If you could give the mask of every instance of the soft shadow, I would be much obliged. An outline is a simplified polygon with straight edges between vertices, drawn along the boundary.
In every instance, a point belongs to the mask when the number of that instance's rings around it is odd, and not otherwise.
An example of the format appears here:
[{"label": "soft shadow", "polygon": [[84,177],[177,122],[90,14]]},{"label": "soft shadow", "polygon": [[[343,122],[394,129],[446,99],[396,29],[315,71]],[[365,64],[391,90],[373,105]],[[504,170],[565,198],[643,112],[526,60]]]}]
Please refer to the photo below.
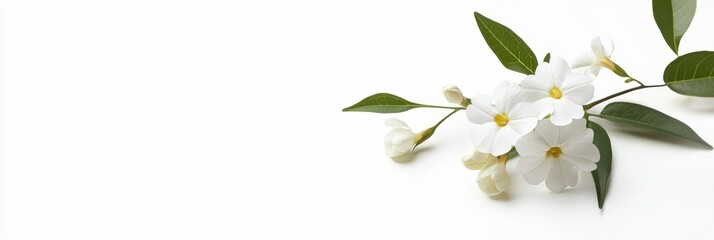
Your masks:
[{"label": "soft shadow", "polygon": [[636,136],[642,138],[650,139],[656,141],[675,145],[686,146],[696,148],[710,150],[707,146],[697,143],[686,140],[680,138],[667,135],[644,130],[621,127],[625,125],[618,124],[614,124],[617,131]]},{"label": "soft shadow", "polygon": [[680,101],[682,106],[689,110],[691,110],[703,113],[714,113],[714,98],[692,97],[688,97],[684,98]]},{"label": "soft shadow", "polygon": [[504,192],[498,195],[488,197],[491,198],[489,199],[500,201],[508,201],[512,198],[508,193],[507,191]]},{"label": "soft shadow", "polygon": [[404,164],[409,163],[415,160],[417,155],[420,153],[426,152],[430,151],[433,147],[432,147],[426,146],[428,147],[421,147],[402,156],[394,158],[390,158],[395,162],[397,163]]}]

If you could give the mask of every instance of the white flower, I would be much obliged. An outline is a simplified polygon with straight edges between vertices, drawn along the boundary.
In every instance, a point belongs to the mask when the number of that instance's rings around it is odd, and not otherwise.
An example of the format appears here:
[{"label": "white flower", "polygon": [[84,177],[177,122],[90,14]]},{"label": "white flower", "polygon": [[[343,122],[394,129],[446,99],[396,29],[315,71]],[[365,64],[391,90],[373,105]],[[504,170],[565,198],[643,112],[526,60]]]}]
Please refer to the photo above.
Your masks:
[{"label": "white flower", "polygon": [[448,85],[443,88],[443,91],[444,95],[448,102],[461,105],[466,99],[464,97],[462,93],[458,87],[454,85]]},{"label": "white flower", "polygon": [[533,132],[522,137],[516,144],[516,149],[521,157],[516,167],[518,172],[522,174],[527,182],[535,185],[545,181],[548,188],[553,192],[562,192],[566,186],[576,186],[578,179],[578,171],[589,172],[595,170],[600,157],[597,147],[592,143],[594,134],[591,129],[586,128],[586,120],[578,119],[569,125],[558,128],[549,121],[540,121]]},{"label": "white flower", "polygon": [[[617,74],[622,76],[621,73],[617,72],[620,67],[610,60],[611,55],[614,49],[614,45],[611,39],[606,37],[596,37],[591,42],[591,51],[586,54],[582,55],[574,60],[572,66],[574,72],[583,73],[590,73],[597,77],[601,68],[604,67],[613,70]],[[622,73],[624,73],[623,69]]]},{"label": "white flower", "polygon": [[411,151],[416,142],[415,141],[416,134],[409,128],[407,124],[402,121],[398,119],[393,118],[385,119],[385,125],[389,127],[393,127],[393,129],[385,135],[384,141],[384,145],[385,151],[387,155],[393,158],[399,157],[404,155]]},{"label": "white flower", "polygon": [[479,172],[477,180],[478,185],[482,192],[486,193],[489,196],[494,196],[502,193],[506,189],[509,184],[509,177],[506,171],[505,161],[497,161],[495,157],[493,158],[489,158],[485,164],[483,169]]},{"label": "white flower", "polygon": [[478,170],[483,168],[487,161],[496,161],[496,157],[494,155],[487,153],[480,152],[474,149],[475,150],[470,151],[463,156],[462,158],[462,162],[465,167],[472,170]]},{"label": "white flower", "polygon": [[517,84],[512,84],[508,82],[503,82],[495,89],[492,97],[488,95],[478,95],[471,99],[471,104],[467,106],[466,113],[469,120],[476,124],[471,130],[470,135],[472,142],[478,151],[498,156],[507,153],[520,137],[532,131],[537,123],[538,109],[532,107],[526,103],[520,103],[518,99],[520,89]]},{"label": "white flower", "polygon": [[521,93],[524,100],[528,102],[532,102],[540,111],[539,117],[542,118],[551,113],[550,121],[557,126],[563,126],[568,124],[574,119],[582,118],[584,114],[583,105],[592,99],[594,94],[594,88],[591,77],[582,74],[572,73],[567,63],[561,58],[553,57],[549,63],[545,62],[539,64],[534,75],[527,76],[521,83]]}]

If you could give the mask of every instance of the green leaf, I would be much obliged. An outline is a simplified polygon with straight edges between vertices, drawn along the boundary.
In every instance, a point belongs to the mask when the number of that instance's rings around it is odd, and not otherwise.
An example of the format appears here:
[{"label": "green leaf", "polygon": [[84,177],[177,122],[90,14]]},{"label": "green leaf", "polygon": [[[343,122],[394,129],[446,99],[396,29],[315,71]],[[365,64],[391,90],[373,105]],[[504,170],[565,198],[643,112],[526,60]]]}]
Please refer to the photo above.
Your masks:
[{"label": "green leaf", "polygon": [[387,113],[395,113],[407,111],[414,108],[424,107],[425,105],[414,103],[392,94],[386,93],[378,93],[368,97],[353,105],[342,110],[344,112],[354,111],[357,112],[364,112]]},{"label": "green leaf", "polygon": [[652,0],[654,18],[664,39],[674,53],[678,55],[679,45],[682,37],[688,28],[695,14],[696,8],[696,0]]},{"label": "green leaf", "polygon": [[486,42],[504,66],[511,70],[526,74],[534,74],[538,63],[536,56],[524,41],[509,28],[494,21],[484,16],[477,12],[474,13],[477,24]]},{"label": "green leaf", "polygon": [[615,102],[607,105],[598,116],[612,121],[628,124],[632,126],[651,130],[668,135],[677,137],[701,144],[711,149],[713,148],[687,125],[680,121],[654,109],[637,104],[624,102]]},{"label": "green leaf", "polygon": [[677,58],[666,67],[663,75],[664,81],[671,90],[680,94],[684,95],[706,97],[714,97],[714,52],[708,51],[701,51],[683,55]]},{"label": "green leaf", "polygon": [[549,54],[548,52],[543,61],[543,62],[547,62],[549,63],[551,56],[550,52]]},{"label": "green leaf", "polygon": [[612,164],[612,152],[610,139],[606,131],[599,125],[594,122],[588,121],[587,127],[593,130],[594,134],[593,144],[596,145],[600,154],[600,160],[596,164],[597,168],[591,172],[595,185],[598,201],[599,208],[602,208],[604,203]]}]

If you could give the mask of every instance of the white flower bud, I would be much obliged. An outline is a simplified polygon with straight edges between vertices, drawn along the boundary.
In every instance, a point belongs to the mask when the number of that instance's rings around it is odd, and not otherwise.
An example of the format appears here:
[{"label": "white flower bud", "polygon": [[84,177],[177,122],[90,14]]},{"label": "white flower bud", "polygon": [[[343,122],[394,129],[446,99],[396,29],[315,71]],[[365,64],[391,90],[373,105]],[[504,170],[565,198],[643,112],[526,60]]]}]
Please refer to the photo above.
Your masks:
[{"label": "white flower bud", "polygon": [[488,162],[494,162],[496,161],[496,157],[491,154],[487,153],[480,152],[474,149],[474,150],[467,152],[462,158],[462,162],[465,167],[472,170],[477,170],[482,169],[484,165]]},{"label": "white flower bud", "polygon": [[482,192],[486,193],[489,196],[494,196],[500,194],[505,191],[505,190],[509,184],[509,177],[506,170],[505,164],[498,163],[494,161],[489,161],[483,169],[479,172],[477,180],[478,185]]},{"label": "white flower bud", "polygon": [[453,85],[448,85],[443,88],[443,91],[444,95],[448,102],[461,105],[464,100],[465,100],[463,95],[459,88],[457,86]]},{"label": "white flower bud", "polygon": [[402,121],[394,118],[390,118],[385,121],[385,125],[389,127],[393,127],[393,129],[385,135],[384,141],[384,145],[385,151],[387,155],[393,158],[400,157],[410,152],[415,144],[415,138],[416,134]]}]

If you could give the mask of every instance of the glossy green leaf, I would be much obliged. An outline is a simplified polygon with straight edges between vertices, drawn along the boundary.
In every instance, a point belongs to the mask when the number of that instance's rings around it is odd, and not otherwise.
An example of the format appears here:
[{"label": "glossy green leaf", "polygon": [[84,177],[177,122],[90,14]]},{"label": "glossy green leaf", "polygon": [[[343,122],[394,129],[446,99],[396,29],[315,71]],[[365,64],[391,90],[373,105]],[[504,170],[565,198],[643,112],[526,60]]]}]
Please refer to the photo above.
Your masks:
[{"label": "glossy green leaf", "polygon": [[474,13],[477,24],[486,42],[504,66],[511,70],[526,74],[534,74],[538,63],[536,56],[524,41],[509,28],[484,16],[477,12]]},{"label": "glossy green leaf", "polygon": [[593,130],[594,134],[593,144],[596,145],[600,154],[600,159],[597,163],[597,168],[591,172],[595,185],[598,201],[599,208],[603,207],[610,175],[612,162],[612,152],[610,139],[606,131],[599,125],[594,122],[588,121],[587,127]]},{"label": "glossy green leaf", "polygon": [[411,109],[423,107],[455,109],[451,107],[434,106],[414,103],[392,94],[386,93],[379,93],[370,96],[353,105],[342,110],[344,112],[363,112],[386,113],[397,113],[407,111]]},{"label": "glossy green leaf", "polygon": [[680,56],[673,61],[666,67],[663,75],[664,81],[671,90],[680,94],[684,95],[706,97],[714,97],[714,52],[708,51],[699,51]]},{"label": "glossy green leaf", "polygon": [[624,102],[615,102],[607,105],[598,116],[613,121],[628,124],[632,126],[655,131],[661,133],[677,137],[701,144],[711,149],[713,148],[687,125],[680,121],[663,113],[651,108],[637,104]]},{"label": "glossy green leaf", "polygon": [[678,54],[679,46],[682,37],[688,28],[695,14],[696,8],[696,0],[652,0],[654,18],[664,39],[675,54]]}]

